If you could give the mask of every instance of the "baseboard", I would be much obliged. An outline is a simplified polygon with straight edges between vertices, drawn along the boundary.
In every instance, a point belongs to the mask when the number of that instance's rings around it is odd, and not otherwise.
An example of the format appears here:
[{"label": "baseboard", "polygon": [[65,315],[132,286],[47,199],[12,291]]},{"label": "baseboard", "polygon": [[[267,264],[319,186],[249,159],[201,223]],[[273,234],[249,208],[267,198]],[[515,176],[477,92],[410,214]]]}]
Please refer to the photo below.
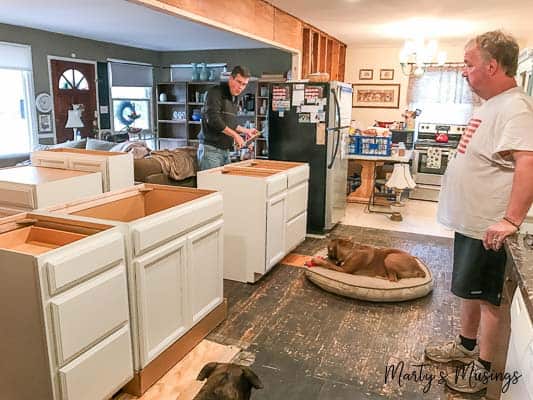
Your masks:
[{"label": "baseboard", "polygon": [[207,315],[190,330],[152,361],[143,369],[135,374],[132,380],[122,389],[127,393],[140,397],[179,361],[186,355],[217,326],[227,317],[227,298],[224,301]]}]

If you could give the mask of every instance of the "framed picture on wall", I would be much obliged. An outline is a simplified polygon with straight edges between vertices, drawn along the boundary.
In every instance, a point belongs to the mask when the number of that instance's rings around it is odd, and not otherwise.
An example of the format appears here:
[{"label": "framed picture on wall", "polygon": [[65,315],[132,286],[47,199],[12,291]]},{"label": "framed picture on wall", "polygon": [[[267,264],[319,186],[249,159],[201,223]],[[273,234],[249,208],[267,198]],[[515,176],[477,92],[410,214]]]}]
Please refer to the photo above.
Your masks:
[{"label": "framed picture on wall", "polygon": [[359,80],[372,80],[373,78],[373,69],[360,69],[359,72]]},{"label": "framed picture on wall", "polygon": [[359,108],[399,108],[400,84],[353,84],[353,96],[352,107]]},{"label": "framed picture on wall", "polygon": [[41,132],[50,132],[52,131],[51,118],[51,114],[39,114],[38,119],[38,131]]},{"label": "framed picture on wall", "polygon": [[394,78],[394,69],[380,69],[380,80],[393,80]]}]

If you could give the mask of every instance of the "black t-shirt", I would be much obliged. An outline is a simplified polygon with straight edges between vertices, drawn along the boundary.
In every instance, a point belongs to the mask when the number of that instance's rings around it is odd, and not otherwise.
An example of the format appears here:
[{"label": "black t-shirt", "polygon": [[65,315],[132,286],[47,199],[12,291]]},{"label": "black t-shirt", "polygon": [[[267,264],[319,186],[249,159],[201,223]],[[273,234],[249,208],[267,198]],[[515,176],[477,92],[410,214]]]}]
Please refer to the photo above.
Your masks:
[{"label": "black t-shirt", "polygon": [[238,124],[236,116],[237,110],[236,97],[232,96],[227,82],[223,82],[213,87],[208,90],[206,101],[202,109],[202,120],[201,122],[203,139],[203,143],[209,145],[226,150],[232,148],[234,142],[233,138],[223,133],[223,130],[226,126],[235,130]]}]

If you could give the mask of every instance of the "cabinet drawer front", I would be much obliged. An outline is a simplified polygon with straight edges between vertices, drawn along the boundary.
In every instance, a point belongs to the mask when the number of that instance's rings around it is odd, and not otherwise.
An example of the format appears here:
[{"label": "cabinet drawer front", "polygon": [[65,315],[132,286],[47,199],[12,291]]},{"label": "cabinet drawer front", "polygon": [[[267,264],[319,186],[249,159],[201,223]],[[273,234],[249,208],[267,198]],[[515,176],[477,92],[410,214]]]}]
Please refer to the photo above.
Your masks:
[{"label": "cabinet drawer front", "polygon": [[185,333],[187,321],[185,314],[186,276],[185,272],[186,256],[186,238],[178,238],[139,257],[134,260],[135,271],[137,275],[139,320],[141,341],[141,368],[145,366]]},{"label": "cabinet drawer front", "polygon": [[123,236],[117,232],[113,232],[99,237],[88,238],[84,239],[83,243],[76,243],[64,249],[60,253],[49,258],[46,263],[46,268],[50,294],[52,296],[61,291],[93,275],[98,272],[117,264],[124,259],[124,249]]},{"label": "cabinet drawer front", "polygon": [[307,211],[290,220],[286,225],[286,248],[285,253],[288,253],[305,240],[306,233]]},{"label": "cabinet drawer front", "polygon": [[290,188],[302,182],[310,180],[309,179],[309,169],[308,165],[304,165],[306,166],[301,166],[293,168],[287,171],[288,177],[288,187]]},{"label": "cabinet drawer front", "polygon": [[58,159],[54,157],[52,158],[37,156],[33,156],[32,154],[31,159],[31,161],[33,166],[45,167],[63,169],[68,169],[68,160],[66,159]]},{"label": "cabinet drawer front", "polygon": [[88,172],[96,172],[100,171],[104,172],[107,168],[106,159],[88,159],[90,158],[77,159],[71,158],[69,161],[69,168],[73,170],[83,171]]},{"label": "cabinet drawer front", "polygon": [[293,218],[307,209],[308,193],[308,185],[307,181],[306,181],[296,186],[289,189],[287,195],[287,222]]},{"label": "cabinet drawer front", "polygon": [[109,398],[133,376],[133,368],[131,351],[130,332],[128,326],[125,326],[112,335],[70,363],[59,370],[59,377],[62,400],[92,400]]},{"label": "cabinet drawer front", "polygon": [[158,245],[178,236],[194,227],[199,225],[206,221],[215,218],[223,213],[222,197],[219,193],[204,199],[196,200],[191,202],[152,216],[134,224],[132,228],[132,233],[135,255],[139,255]]},{"label": "cabinet drawer front", "polygon": [[283,173],[284,174],[277,174],[268,178],[267,181],[267,197],[271,197],[287,189],[287,175]]},{"label": "cabinet drawer front", "polygon": [[59,365],[62,365],[74,356],[122,325],[128,322],[129,315],[125,267],[123,263],[119,266],[50,300],[50,309]]},{"label": "cabinet drawer front", "polygon": [[20,207],[28,209],[32,209],[36,208],[34,196],[35,191],[33,185],[25,185],[15,184],[7,182],[2,182],[0,185],[0,204],[3,204],[9,207]]}]

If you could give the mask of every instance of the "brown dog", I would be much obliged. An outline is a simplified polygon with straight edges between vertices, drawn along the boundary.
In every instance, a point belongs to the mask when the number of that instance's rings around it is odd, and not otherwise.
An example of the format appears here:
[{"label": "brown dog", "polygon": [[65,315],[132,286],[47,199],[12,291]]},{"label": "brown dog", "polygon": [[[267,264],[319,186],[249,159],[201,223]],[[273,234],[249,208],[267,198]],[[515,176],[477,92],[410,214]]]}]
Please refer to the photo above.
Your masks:
[{"label": "brown dog", "polygon": [[205,365],[200,372],[197,379],[201,381],[207,379],[205,384],[193,400],[249,400],[252,387],[260,390],[263,386],[260,380],[254,372],[248,367],[235,364],[211,362]]},{"label": "brown dog", "polygon": [[335,264],[325,259],[316,257],[311,260],[315,264],[333,270],[357,275],[374,276],[386,278],[391,281],[397,281],[403,278],[422,277],[426,276],[425,272],[421,269],[415,257],[404,251],[391,248],[380,248],[353,242],[351,239],[332,239],[328,244],[328,259],[335,262]]}]

